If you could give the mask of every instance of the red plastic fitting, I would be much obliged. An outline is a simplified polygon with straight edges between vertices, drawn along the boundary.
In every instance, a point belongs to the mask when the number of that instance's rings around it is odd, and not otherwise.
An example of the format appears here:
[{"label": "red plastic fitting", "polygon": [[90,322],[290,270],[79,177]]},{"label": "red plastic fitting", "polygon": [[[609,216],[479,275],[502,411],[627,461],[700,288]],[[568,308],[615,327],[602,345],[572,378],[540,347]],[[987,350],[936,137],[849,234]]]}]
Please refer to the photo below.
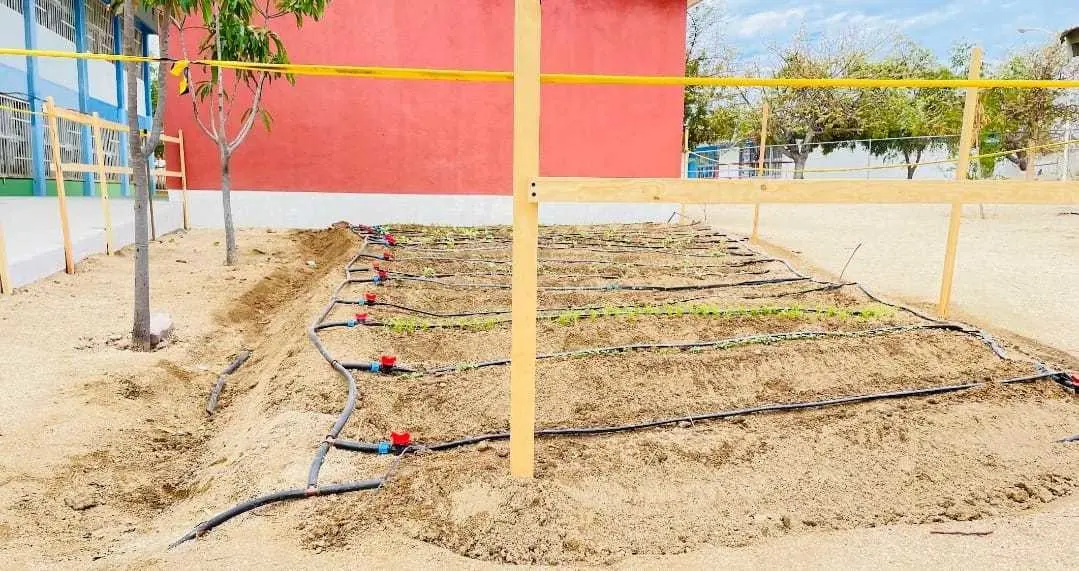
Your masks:
[{"label": "red plastic fitting", "polygon": [[383,370],[389,370],[393,368],[396,362],[396,357],[391,355],[381,355],[380,358],[380,364]]},{"label": "red plastic fitting", "polygon": [[377,270],[381,269],[380,268],[380,263],[377,261],[376,261],[372,263],[372,269]]},{"label": "red plastic fitting", "polygon": [[368,317],[368,313],[355,313],[355,318],[358,322],[362,323],[366,322]]},{"label": "red plastic fitting", "polygon": [[384,250],[383,254],[383,258],[388,261],[392,261],[393,260],[393,256],[392,252],[388,250]]},{"label": "red plastic fitting", "polygon": [[373,292],[365,292],[364,297],[365,300],[368,305],[376,303],[377,298],[377,294]]},{"label": "red plastic fitting", "polygon": [[387,271],[382,269],[378,269],[377,271],[380,280],[384,281],[388,279],[388,273]]},{"label": "red plastic fitting", "polygon": [[402,447],[410,445],[411,441],[411,437],[409,432],[391,432],[390,437],[391,442],[392,446],[397,447]]},{"label": "red plastic fitting", "polygon": [[387,244],[391,246],[395,246],[396,242],[395,237],[391,234],[385,234],[385,240]]}]

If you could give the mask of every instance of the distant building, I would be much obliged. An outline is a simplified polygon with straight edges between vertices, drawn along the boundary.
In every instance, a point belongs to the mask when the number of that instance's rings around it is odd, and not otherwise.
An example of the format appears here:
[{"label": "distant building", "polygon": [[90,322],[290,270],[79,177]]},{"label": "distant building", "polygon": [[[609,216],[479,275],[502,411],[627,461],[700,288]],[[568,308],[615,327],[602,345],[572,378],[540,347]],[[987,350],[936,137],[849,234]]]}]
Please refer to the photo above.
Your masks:
[{"label": "distant building", "polygon": [[[48,159],[52,150],[42,117],[33,113],[41,110],[44,98],[52,96],[58,106],[86,113],[97,113],[105,120],[126,122],[122,64],[107,61],[40,57],[0,56],[0,196],[55,194],[55,184]],[[0,47],[105,53],[119,53],[122,45],[120,19],[110,14],[108,0],[0,0]],[[60,119],[61,155],[65,162],[91,162],[92,150],[89,129]],[[113,134],[105,141],[106,164],[126,165],[126,135]],[[143,128],[148,127],[150,103],[149,66],[142,66],[138,107]],[[137,22],[140,54],[147,54],[147,37],[154,33],[150,18],[140,13]],[[96,188],[89,173],[84,180],[67,181],[66,193],[92,195]],[[123,194],[127,194],[125,177],[110,176]]]}]

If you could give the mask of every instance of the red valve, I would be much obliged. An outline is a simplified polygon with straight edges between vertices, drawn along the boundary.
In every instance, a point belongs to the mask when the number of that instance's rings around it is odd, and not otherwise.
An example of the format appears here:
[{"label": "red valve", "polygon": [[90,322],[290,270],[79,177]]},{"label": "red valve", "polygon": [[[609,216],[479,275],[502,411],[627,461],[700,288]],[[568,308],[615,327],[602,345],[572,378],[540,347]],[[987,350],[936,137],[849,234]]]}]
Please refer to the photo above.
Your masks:
[{"label": "red valve", "polygon": [[364,297],[367,304],[374,304],[377,298],[377,294],[373,292],[365,292]]},{"label": "red valve", "polygon": [[387,370],[393,368],[396,362],[396,357],[391,355],[381,355],[380,358],[380,364],[382,368]]},{"label": "red valve", "polygon": [[380,268],[380,263],[376,261],[372,263],[372,269],[377,270],[381,269]]},{"label": "red valve", "polygon": [[383,258],[388,261],[392,261],[393,259],[393,253],[388,250],[384,250],[383,254]]},{"label": "red valve", "polygon": [[382,269],[378,269],[377,271],[380,280],[384,281],[388,279],[388,273],[387,271]]},{"label": "red valve", "polygon": [[396,245],[396,241],[394,236],[391,234],[386,234],[385,236],[385,240],[388,245],[392,246]]},{"label": "red valve", "polygon": [[1071,381],[1073,385],[1079,386],[1079,374],[1075,373],[1069,373],[1069,376]]},{"label": "red valve", "polygon": [[366,321],[368,317],[368,313],[356,313],[355,315],[355,319],[359,322],[366,322]]},{"label": "red valve", "polygon": [[390,436],[391,444],[396,447],[401,447],[408,446],[411,442],[411,437],[409,432],[391,432]]}]

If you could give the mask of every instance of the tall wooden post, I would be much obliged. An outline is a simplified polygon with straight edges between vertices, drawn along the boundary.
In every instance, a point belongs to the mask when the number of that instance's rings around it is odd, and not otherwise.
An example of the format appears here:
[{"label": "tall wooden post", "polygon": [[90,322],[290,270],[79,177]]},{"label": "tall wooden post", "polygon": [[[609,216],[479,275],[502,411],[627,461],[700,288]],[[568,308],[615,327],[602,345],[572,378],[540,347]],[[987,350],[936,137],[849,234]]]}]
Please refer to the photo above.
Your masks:
[{"label": "tall wooden post", "polygon": [[52,97],[47,97],[44,108],[48,119],[52,152],[52,162],[56,187],[62,232],[65,261],[65,272],[71,274],[75,271],[66,199],[65,185],[62,164],[62,154],[58,128],[58,121],[55,111],[55,104]]},{"label": "tall wooden post", "polygon": [[535,389],[538,239],[538,204],[529,202],[532,179],[539,176],[540,116],[540,90],[541,0],[515,0],[513,185],[512,304],[510,395],[510,466],[513,477],[531,479],[534,475]]},{"label": "tall wooden post", "polygon": [[[957,253],[957,248],[962,212],[962,202],[953,202],[951,211],[937,315],[944,320],[948,317]],[[978,101],[978,89],[969,87],[966,91],[961,131],[957,159],[956,180],[967,180],[971,161],[971,149],[974,138],[974,124]],[[982,61],[982,49],[977,45],[972,51],[968,78],[974,80],[979,79]]]},{"label": "tall wooden post", "polygon": [[[686,126],[683,131],[683,144],[680,179],[688,179],[689,151],[688,141],[689,135],[689,130]],[[679,223],[686,222],[686,204],[683,202],[680,206],[679,215]]]},{"label": "tall wooden post", "polygon": [[[762,115],[757,176],[763,178],[764,172],[767,146],[766,144],[770,114],[770,106],[766,100],[763,104]],[[759,241],[759,225],[760,205],[758,202],[754,207],[753,221],[751,237],[751,242],[756,243]]]},{"label": "tall wooden post", "polygon": [[106,237],[106,254],[113,254],[113,235],[111,221],[111,213],[108,186],[103,149],[101,138],[102,131],[99,116],[97,112],[93,113],[92,130],[93,146],[95,157],[95,162],[97,169],[96,176],[97,176]]},{"label": "tall wooden post", "polygon": [[183,227],[185,231],[190,229],[188,197],[186,171],[184,138],[182,129],[178,129],[179,160],[182,195],[182,211]]},{"label": "tall wooden post", "polygon": [[10,275],[7,256],[6,243],[2,224],[0,224],[0,293],[8,294],[12,294],[14,290]]}]

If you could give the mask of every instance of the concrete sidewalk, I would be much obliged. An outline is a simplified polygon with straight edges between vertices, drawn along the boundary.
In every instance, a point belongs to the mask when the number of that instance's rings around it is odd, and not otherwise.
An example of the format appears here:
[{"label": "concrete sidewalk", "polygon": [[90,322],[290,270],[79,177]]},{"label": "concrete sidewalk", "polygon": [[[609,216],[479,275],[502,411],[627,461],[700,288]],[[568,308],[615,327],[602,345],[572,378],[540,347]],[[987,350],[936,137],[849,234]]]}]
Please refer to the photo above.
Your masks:
[{"label": "concrete sidewalk", "polygon": [[[57,197],[6,197],[0,199],[0,222],[5,234],[10,273],[14,287],[25,285],[64,269],[63,243]],[[76,262],[96,253],[105,252],[105,232],[100,197],[69,197],[67,201],[73,251]],[[110,202],[113,230],[114,247],[118,249],[134,241],[133,199],[112,198]],[[177,229],[182,226],[182,210],[179,202],[154,201],[155,219],[158,237]]]},{"label": "concrete sidewalk", "polygon": [[[1016,333],[1079,357],[1079,216],[1077,207],[988,205],[982,220],[977,206],[966,206],[961,227],[951,315],[967,321]],[[760,230],[762,240],[799,254],[806,262],[829,273],[839,274],[855,247],[861,244],[844,277],[855,280],[882,294],[935,310],[939,292],[950,206],[908,205],[807,206],[765,205],[761,209]],[[688,209],[691,217],[730,231],[749,234],[752,223],[752,207],[718,205]]]}]

